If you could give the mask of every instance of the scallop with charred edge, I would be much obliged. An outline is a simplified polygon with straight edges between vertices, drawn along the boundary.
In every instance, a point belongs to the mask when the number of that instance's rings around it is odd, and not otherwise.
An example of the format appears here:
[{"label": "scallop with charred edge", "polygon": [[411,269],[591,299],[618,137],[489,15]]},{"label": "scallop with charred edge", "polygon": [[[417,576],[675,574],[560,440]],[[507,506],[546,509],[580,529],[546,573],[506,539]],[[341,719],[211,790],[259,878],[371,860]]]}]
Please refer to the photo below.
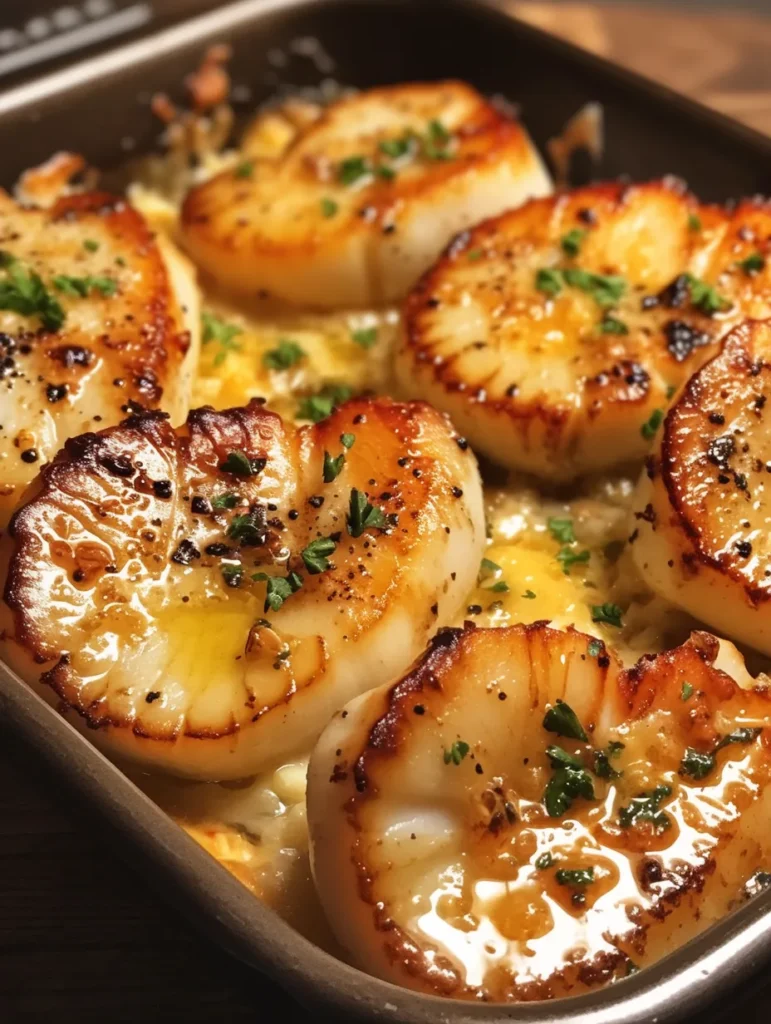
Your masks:
[{"label": "scallop with charred edge", "polygon": [[478,451],[497,463],[561,481],[645,456],[653,430],[671,396],[712,353],[726,332],[745,316],[771,316],[771,272],[765,260],[771,234],[771,208],[760,202],[743,202],[731,212],[700,205],[674,181],[628,187],[617,184],[593,186],[528,203],[459,237],[408,297],[405,310],[405,339],[397,357],[397,373],[406,395],[424,398],[448,412]]},{"label": "scallop with charred edge", "polygon": [[194,271],[188,260],[168,243],[156,243],[142,218],[122,200],[96,193],[67,196],[45,209],[18,206],[7,194],[0,192],[0,507],[2,526],[21,493],[45,462],[51,460],[66,439],[90,429],[117,424],[133,403],[152,408],[162,405],[177,422],[187,415],[198,350],[199,302]]},{"label": "scallop with charred edge", "polygon": [[185,427],[175,431],[159,412],[132,417],[115,429],[74,438],[39,477],[0,548],[5,588],[2,655],[34,686],[91,733],[106,751],[175,773],[209,779],[245,777],[312,743],[334,710],[360,692],[395,676],[414,658],[441,621],[455,616],[478,571],[484,534],[481,488],[474,457],[464,444],[458,445],[446,418],[423,404],[360,399],[350,402],[319,424],[297,428],[255,403],[220,413],[206,408],[191,412]]},{"label": "scallop with charred edge", "polygon": [[474,89],[458,81],[382,87],[341,100],[301,128],[286,151],[275,160],[247,154],[242,162],[192,190],[182,208],[181,229],[185,245],[197,263],[228,289],[249,294],[261,289],[289,302],[324,307],[376,305],[402,298],[455,232],[532,196],[548,194],[551,182],[523,127],[491,106]]},{"label": "scallop with charred edge", "polygon": [[768,686],[751,680],[735,647],[706,633],[695,633],[681,648],[644,660],[627,672],[601,642],[571,629],[562,633],[540,622],[530,626],[441,631],[403,680],[360,696],[332,720],[316,746],[309,768],[308,808],[315,882],[330,923],[355,964],[382,978],[430,994],[485,1001],[529,1000],[577,993],[658,959],[724,913],[751,874],[768,864],[771,791],[764,730],[771,722]]},{"label": "scallop with charred edge", "polygon": [[771,323],[747,321],[730,334],[721,352],[692,378],[666,418],[656,452],[641,477],[634,501],[633,552],[638,567],[652,589],[714,628],[771,655],[771,503],[766,493],[771,477],[771,405]]}]

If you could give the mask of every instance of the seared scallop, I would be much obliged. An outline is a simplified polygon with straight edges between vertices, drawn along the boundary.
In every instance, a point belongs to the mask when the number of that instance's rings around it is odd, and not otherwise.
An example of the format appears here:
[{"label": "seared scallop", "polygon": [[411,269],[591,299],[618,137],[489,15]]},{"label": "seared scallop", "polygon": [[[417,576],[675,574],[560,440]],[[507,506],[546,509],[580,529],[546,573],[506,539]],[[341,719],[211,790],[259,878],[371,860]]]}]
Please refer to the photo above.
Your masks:
[{"label": "seared scallop", "polygon": [[455,233],[484,218],[550,190],[549,177],[523,126],[489,104],[479,93],[460,81],[386,86],[340,100],[298,128],[290,145],[276,159],[264,158],[247,148],[241,162],[190,191],[183,205],[180,230],[186,248],[198,264],[227,289],[248,295],[262,290],[288,302],[323,307],[378,305],[402,297]]},{"label": "seared scallop", "polygon": [[454,617],[477,575],[484,538],[481,487],[473,454],[441,415],[425,405],[361,399],[347,403],[319,424],[296,428],[254,402],[244,409],[193,411],[182,429],[174,430],[161,412],[137,414],[115,428],[74,438],[40,476],[13,521],[0,553],[4,585],[2,654],[11,666],[111,753],[183,775],[209,779],[237,779],[278,764],[287,753],[308,749],[332,713],[355,695],[396,676],[417,654],[441,622]]},{"label": "seared scallop", "polygon": [[747,321],[729,335],[721,352],[691,379],[669,413],[657,439],[657,448],[641,477],[634,500],[633,551],[636,564],[650,587],[713,628],[771,655],[771,492],[765,494],[771,480],[771,353],[771,323]]},{"label": "seared scallop", "polygon": [[769,759],[763,731],[771,724],[768,683],[755,687],[734,647],[700,632],[681,647],[625,670],[602,642],[572,630],[561,632],[538,623],[510,628],[442,630],[404,678],[357,698],[323,731],[309,768],[308,808],[315,882],[330,924],[354,963],[377,976],[426,993],[475,1000],[513,1001],[567,995],[630,973],[680,944],[726,911],[771,853]]},{"label": "seared scallop", "polygon": [[0,524],[4,525],[19,496],[45,462],[50,460],[68,437],[119,422],[132,405],[166,408],[176,423],[187,415],[197,354],[199,326],[198,297],[193,268],[169,243],[157,244],[141,217],[124,202],[99,193],[65,196],[46,209],[18,206],[6,193],[0,192],[0,467]]},{"label": "seared scallop", "polygon": [[531,202],[459,236],[411,293],[406,303],[404,341],[397,357],[397,371],[404,393],[425,398],[448,413],[480,453],[503,465],[560,481],[643,457],[671,395],[715,350],[728,329],[747,316],[771,316],[771,274],[765,256],[771,234],[771,209],[759,201],[742,203],[731,212],[701,205],[673,181],[634,186],[598,185]]}]

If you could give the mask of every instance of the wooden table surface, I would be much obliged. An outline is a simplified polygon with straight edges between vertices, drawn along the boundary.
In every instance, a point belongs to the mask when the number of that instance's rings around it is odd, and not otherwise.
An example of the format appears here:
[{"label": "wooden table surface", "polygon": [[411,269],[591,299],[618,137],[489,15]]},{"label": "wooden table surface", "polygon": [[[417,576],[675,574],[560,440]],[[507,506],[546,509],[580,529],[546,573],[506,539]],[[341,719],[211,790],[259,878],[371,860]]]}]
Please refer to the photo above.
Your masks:
[{"label": "wooden table surface", "polygon": [[[186,1022],[295,1021],[307,1018],[287,997],[205,941],[147,891],[142,879],[101,845],[33,761],[0,732],[0,1023],[66,1021],[93,1022]],[[516,14],[692,95],[771,134],[771,20],[747,13],[699,13],[636,5],[549,4],[541,1],[510,3]],[[737,1007],[747,1024],[767,1019],[767,1013]]]}]

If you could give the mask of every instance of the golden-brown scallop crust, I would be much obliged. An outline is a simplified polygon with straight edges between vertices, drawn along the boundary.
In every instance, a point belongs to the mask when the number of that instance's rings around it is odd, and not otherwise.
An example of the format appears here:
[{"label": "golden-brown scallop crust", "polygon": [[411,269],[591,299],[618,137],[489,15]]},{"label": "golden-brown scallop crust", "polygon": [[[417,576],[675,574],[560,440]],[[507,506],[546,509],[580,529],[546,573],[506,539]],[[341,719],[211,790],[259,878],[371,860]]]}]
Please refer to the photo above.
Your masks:
[{"label": "golden-brown scallop crust", "polygon": [[[699,204],[678,181],[668,179],[643,185],[601,184],[535,200],[458,236],[406,300],[404,344],[397,357],[397,371],[406,394],[424,397],[450,413],[478,450],[496,462],[559,480],[644,456],[650,441],[643,427],[655,411],[665,409],[672,395],[715,351],[728,330],[746,316],[771,315],[771,270],[765,258],[771,234],[771,207],[763,200],[746,200],[730,210]],[[537,272],[552,268],[621,276],[627,284],[624,295],[605,309],[585,289],[563,285],[556,296],[538,288]],[[713,286],[725,308],[707,313],[687,283],[686,273]],[[760,256],[760,269],[743,270],[742,261]]]}]

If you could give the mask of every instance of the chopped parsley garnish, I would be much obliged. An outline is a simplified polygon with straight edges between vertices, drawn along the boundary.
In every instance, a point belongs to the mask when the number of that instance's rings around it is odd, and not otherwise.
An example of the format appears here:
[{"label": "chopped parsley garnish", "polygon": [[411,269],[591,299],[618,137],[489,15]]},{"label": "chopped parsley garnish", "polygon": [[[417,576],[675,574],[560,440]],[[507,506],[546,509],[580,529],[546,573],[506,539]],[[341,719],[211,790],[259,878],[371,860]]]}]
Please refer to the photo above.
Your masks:
[{"label": "chopped parsley garnish", "polygon": [[598,657],[601,653],[603,649],[603,645],[601,641],[597,640],[591,640],[588,645],[587,650],[590,657]]},{"label": "chopped parsley garnish", "polygon": [[527,589],[521,596],[526,599],[535,599],[537,595],[533,590]]},{"label": "chopped parsley garnish", "polygon": [[568,544],[572,543],[576,540],[573,529],[573,519],[556,517],[550,517],[547,521],[547,526],[553,538],[562,544]]},{"label": "chopped parsley garnish", "polygon": [[477,248],[468,251],[466,255],[468,260],[471,262],[475,262],[481,259],[483,255],[483,250]]},{"label": "chopped parsley garnish", "polygon": [[599,328],[600,332],[604,334],[621,335],[627,335],[629,331],[628,327],[624,322],[617,318],[607,314],[600,323]]},{"label": "chopped parsley garnish", "polygon": [[67,295],[85,298],[92,292],[98,292],[105,297],[111,297],[116,294],[118,286],[116,281],[112,278],[104,276],[96,276],[88,275],[81,277],[77,277],[66,275],[55,275],[52,280],[56,289]]},{"label": "chopped parsley garnish", "polygon": [[766,265],[766,260],[763,254],[759,251],[755,251],[737,264],[742,269],[745,274],[751,276],[763,270]]},{"label": "chopped parsley garnish", "polygon": [[330,483],[335,480],[342,470],[345,463],[345,453],[342,453],[337,456],[333,456],[325,449],[323,459],[323,479],[324,483]]},{"label": "chopped parsley garnish", "polygon": [[295,341],[285,338],[280,338],[276,348],[264,352],[262,360],[264,365],[268,368],[277,371],[289,369],[304,358],[306,354],[302,347]]},{"label": "chopped parsley garnish", "polygon": [[211,503],[213,508],[218,509],[234,509],[240,500],[240,496],[238,494],[231,492],[226,492],[213,498]]},{"label": "chopped parsley garnish", "polygon": [[558,869],[555,874],[555,878],[558,884],[570,887],[576,889],[583,889],[595,881],[593,866],[585,869]]},{"label": "chopped parsley garnish", "polygon": [[65,321],[65,312],[57,300],[48,290],[40,277],[35,271],[25,268],[22,263],[6,251],[0,251],[0,267],[6,270],[7,276],[0,280],[0,309],[12,311],[24,316],[38,316],[43,327],[50,332],[59,330]]},{"label": "chopped parsley garnish", "polygon": [[253,509],[247,513],[233,517],[227,531],[227,535],[246,544],[258,544],[264,541],[266,534],[264,518],[264,514],[261,509]]},{"label": "chopped parsley garnish", "polygon": [[445,748],[443,758],[445,764],[451,764],[460,765],[469,752],[470,748],[469,744],[461,740],[455,740],[449,749]]},{"label": "chopped parsley garnish", "polygon": [[396,176],[396,171],[392,168],[386,165],[379,165],[375,166],[374,171],[377,176],[385,180],[393,180]]},{"label": "chopped parsley garnish", "polygon": [[674,385],[669,385],[666,390],[666,396],[668,400],[672,398],[677,391],[677,387]]},{"label": "chopped parsley garnish", "polygon": [[622,744],[611,743],[606,750],[595,750],[593,753],[593,768],[594,774],[603,779],[612,779],[620,777],[623,773],[615,769],[611,763],[611,759],[618,757],[619,754],[624,745]]},{"label": "chopped parsley garnish", "polygon": [[508,592],[510,588],[508,584],[505,580],[501,580],[494,582],[491,586],[483,588],[493,592],[500,593],[504,592]]},{"label": "chopped parsley garnish", "polygon": [[563,285],[563,277],[561,271],[553,268],[542,268],[537,271],[535,283],[537,290],[541,291],[548,295],[553,297],[557,295],[561,292]]},{"label": "chopped parsley garnish", "polygon": [[687,701],[691,697],[694,692],[694,688],[691,684],[687,682],[683,682],[681,689],[681,701]]},{"label": "chopped parsley garnish", "polygon": [[423,140],[423,152],[427,159],[434,160],[445,160],[451,157],[448,147],[452,137],[447,128],[437,119],[433,119],[429,122],[426,135]]},{"label": "chopped parsley garnish", "polygon": [[591,606],[592,621],[599,623],[606,623],[613,626],[621,628],[623,624],[622,621],[622,610],[618,605],[611,603],[604,603],[604,604]]},{"label": "chopped parsley garnish", "polygon": [[362,156],[353,156],[343,160],[338,167],[337,176],[340,183],[347,186],[353,185],[364,177],[371,175],[372,169],[368,160]]},{"label": "chopped parsley garnish", "polygon": [[730,307],[730,302],[719,294],[714,287],[690,274],[685,275],[689,286],[692,304],[706,314],[710,315]]},{"label": "chopped parsley garnish", "polygon": [[319,574],[329,569],[330,565],[327,556],[331,555],[335,550],[337,544],[330,538],[319,538],[313,541],[301,552],[301,556],[309,572],[313,575]]},{"label": "chopped parsley garnish", "polygon": [[370,348],[376,344],[378,336],[378,327],[373,327],[357,329],[351,332],[351,338],[355,343],[366,350]]},{"label": "chopped parsley garnish", "polygon": [[485,558],[481,559],[480,572],[481,574],[486,575],[496,574],[502,571],[501,566],[489,559]]},{"label": "chopped parsley garnish", "polygon": [[670,817],[660,809],[661,804],[673,793],[669,785],[659,785],[649,792],[644,792],[633,798],[628,806],[620,808],[619,815],[619,821],[622,827],[626,828],[635,826],[639,823],[650,823],[657,833],[663,831],[671,827],[672,823]]},{"label": "chopped parsley garnish", "polygon": [[731,744],[747,744],[753,742],[762,731],[762,728],[741,727],[728,734],[721,739],[715,748],[716,752]]},{"label": "chopped parsley garnish", "polygon": [[355,442],[355,435],[352,433],[344,433],[340,435],[340,441],[344,448],[350,450],[353,446]]},{"label": "chopped parsley garnish", "polygon": [[487,558],[483,558],[480,565],[479,580],[479,584],[486,590],[493,592],[508,592],[510,588],[507,582],[503,580],[496,580],[496,577],[502,572],[502,568],[498,564]]},{"label": "chopped parsley garnish", "polygon": [[302,578],[298,573],[291,571],[286,577],[274,576],[261,572],[252,575],[252,580],[266,582],[266,597],[263,611],[278,611],[289,597],[300,589],[303,584]]},{"label": "chopped parsley garnish", "polygon": [[571,567],[577,563],[587,563],[590,559],[590,554],[589,550],[576,551],[568,546],[564,546],[558,553],[556,558],[562,565],[564,574],[569,576]]},{"label": "chopped parsley garnish", "polygon": [[715,766],[715,757],[713,753],[699,751],[692,747],[688,747],[685,752],[680,764],[679,773],[697,779],[702,779],[711,773]]},{"label": "chopped parsley garnish", "polygon": [[593,781],[580,760],[567,752],[561,747],[550,745],[546,752],[555,771],[544,791],[543,802],[548,815],[555,818],[560,817],[571,807],[574,800],[580,796],[590,800],[595,798]]},{"label": "chopped parsley garnish", "polygon": [[585,229],[574,228],[563,235],[560,242],[562,250],[569,256],[574,257],[578,255],[582,243],[587,233]]},{"label": "chopped parsley garnish", "polygon": [[234,338],[243,333],[242,328],[236,325],[227,323],[212,313],[204,311],[202,315],[203,334],[202,339],[204,345],[214,341],[221,346],[215,357],[214,366],[221,366],[231,351],[241,351],[241,345],[235,342]]},{"label": "chopped parsley garnish", "polygon": [[622,277],[617,275],[602,275],[576,268],[567,268],[563,273],[565,282],[569,285],[577,288],[591,295],[600,307],[605,308],[615,305],[624,294],[627,286],[626,280]]},{"label": "chopped parsley garnish", "polygon": [[310,420],[314,422],[319,422],[327,418],[335,408],[351,397],[353,390],[346,385],[330,384],[321,389],[318,393],[301,399],[296,411],[296,416],[301,419]]},{"label": "chopped parsley garnish", "polygon": [[100,244],[98,241],[91,239],[85,239],[83,243],[83,247],[89,252],[95,252],[99,250]]},{"label": "chopped parsley garnish", "polygon": [[354,488],[351,492],[347,520],[348,531],[352,537],[359,537],[366,529],[373,528],[384,530],[388,526],[385,513],[379,508],[369,503],[365,494]]},{"label": "chopped parsley garnish", "polygon": [[334,200],[329,197],[324,197],[320,200],[321,212],[323,217],[329,219],[335,216],[339,210],[339,204]]},{"label": "chopped parsley garnish", "polygon": [[653,439],[664,418],[664,411],[661,409],[654,409],[648,420],[641,427],[640,432],[643,438],[649,441]]},{"label": "chopped parsley garnish", "polygon": [[561,700],[557,700],[555,704],[546,711],[543,721],[543,727],[546,731],[555,733],[561,736],[588,743],[588,737],[577,716],[570,706]]},{"label": "chopped parsley garnish", "polygon": [[406,135],[402,137],[395,139],[382,140],[378,145],[379,150],[391,159],[397,159],[408,154],[412,146],[412,139],[410,135]]},{"label": "chopped parsley garnish", "polygon": [[696,232],[702,230],[702,223],[701,218],[697,215],[692,213],[688,215],[687,225],[689,230]]},{"label": "chopped parsley garnish", "polygon": [[228,453],[227,458],[220,465],[220,470],[235,475],[245,477],[250,477],[256,475],[264,469],[266,462],[265,458],[251,459],[243,452],[239,450],[235,450]]},{"label": "chopped parsley garnish", "polygon": [[239,564],[226,563],[221,566],[222,575],[227,585],[233,587],[238,587],[241,582],[243,574],[243,567]]},{"label": "chopped parsley garnish", "polygon": [[545,870],[551,868],[554,863],[554,858],[551,852],[547,851],[537,857],[535,861],[535,867],[539,870]]},{"label": "chopped parsley garnish", "polygon": [[254,168],[254,162],[251,160],[245,160],[238,164],[234,169],[234,174],[236,178],[243,179],[249,179],[253,176]]}]

